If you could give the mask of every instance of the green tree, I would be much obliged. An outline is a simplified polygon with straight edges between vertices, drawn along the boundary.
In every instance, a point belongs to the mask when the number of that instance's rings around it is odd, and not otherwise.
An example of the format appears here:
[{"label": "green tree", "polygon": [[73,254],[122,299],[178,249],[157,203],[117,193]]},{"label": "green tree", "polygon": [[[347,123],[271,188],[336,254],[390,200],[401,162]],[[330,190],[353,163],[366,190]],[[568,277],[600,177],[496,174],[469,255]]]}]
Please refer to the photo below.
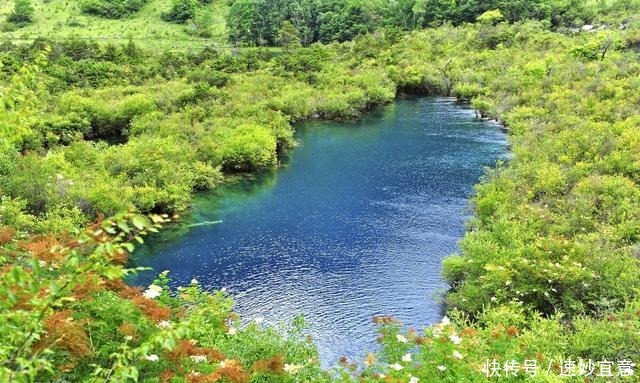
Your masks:
[{"label": "green tree", "polygon": [[33,22],[34,9],[32,5],[30,0],[16,0],[13,11],[8,17],[8,21],[18,25],[24,25]]},{"label": "green tree", "polygon": [[299,47],[301,46],[301,42],[298,31],[294,25],[289,21],[285,21],[279,31],[277,40],[279,45],[286,50]]},{"label": "green tree", "polygon": [[486,24],[496,25],[499,22],[504,20],[504,17],[502,13],[499,9],[494,9],[496,10],[487,11],[485,12],[481,15],[476,18],[479,23]]}]

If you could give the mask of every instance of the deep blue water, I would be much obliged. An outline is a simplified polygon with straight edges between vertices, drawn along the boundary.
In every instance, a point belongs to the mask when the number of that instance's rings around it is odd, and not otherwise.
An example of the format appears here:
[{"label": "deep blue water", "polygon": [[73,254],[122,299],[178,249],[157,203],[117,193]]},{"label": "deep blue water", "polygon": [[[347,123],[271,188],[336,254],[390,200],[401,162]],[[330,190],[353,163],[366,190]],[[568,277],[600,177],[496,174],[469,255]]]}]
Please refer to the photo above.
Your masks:
[{"label": "deep blue water", "polygon": [[[441,278],[441,259],[457,251],[457,242],[464,233],[464,222],[469,212],[469,198],[486,167],[507,156],[505,136],[496,124],[475,119],[473,111],[447,98],[423,98],[401,100],[354,123],[307,123],[298,129],[299,146],[291,151],[282,168],[247,180],[240,181],[199,197],[187,223],[222,220],[221,224],[173,229],[155,237],[135,255],[136,266],[152,266],[156,272],[170,270],[176,284],[186,284],[195,277],[208,289],[227,288],[236,303],[236,310],[246,319],[264,317],[266,323],[286,322],[301,312],[312,325],[310,331],[317,343],[324,365],[332,364],[341,356],[358,357],[375,348],[375,328],[371,320],[374,315],[392,315],[410,326],[418,327],[436,322],[443,316],[439,296],[447,288]],[[147,273],[138,278],[137,283],[148,284],[154,275]]]}]

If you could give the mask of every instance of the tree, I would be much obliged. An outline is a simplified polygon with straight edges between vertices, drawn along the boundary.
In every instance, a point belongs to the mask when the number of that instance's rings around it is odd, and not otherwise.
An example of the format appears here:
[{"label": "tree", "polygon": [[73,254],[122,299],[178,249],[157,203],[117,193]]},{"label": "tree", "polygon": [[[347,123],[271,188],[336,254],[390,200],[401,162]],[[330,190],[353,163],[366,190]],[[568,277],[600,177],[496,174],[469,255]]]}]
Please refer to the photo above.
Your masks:
[{"label": "tree", "polygon": [[297,28],[289,21],[285,21],[279,31],[277,40],[279,45],[285,49],[285,51],[290,49],[299,47],[301,46],[301,42]]},{"label": "tree", "polygon": [[30,0],[16,0],[15,3],[13,12],[8,16],[8,21],[18,25],[24,25],[32,22],[33,20],[34,9],[32,5]]},{"label": "tree", "polygon": [[498,23],[499,22],[504,20],[504,17],[502,13],[499,9],[494,9],[496,10],[487,11],[485,12],[481,15],[477,17],[477,22],[481,23],[482,24],[487,24],[494,25]]}]

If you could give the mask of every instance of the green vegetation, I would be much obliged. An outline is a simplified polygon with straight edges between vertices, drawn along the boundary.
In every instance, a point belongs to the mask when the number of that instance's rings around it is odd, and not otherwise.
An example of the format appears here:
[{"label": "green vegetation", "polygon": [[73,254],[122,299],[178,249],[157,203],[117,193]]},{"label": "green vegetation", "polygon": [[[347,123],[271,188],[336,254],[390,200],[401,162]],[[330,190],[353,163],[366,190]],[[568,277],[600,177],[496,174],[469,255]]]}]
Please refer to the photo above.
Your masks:
[{"label": "green vegetation", "polygon": [[128,16],[138,11],[146,4],[146,0],[86,0],[81,3],[82,11],[86,13],[113,19],[120,19]]},{"label": "green vegetation", "polygon": [[17,43],[30,43],[36,39],[43,36],[56,41],[64,41],[75,38],[79,38],[103,43],[122,44],[132,39],[139,45],[156,49],[189,49],[200,50],[206,46],[227,46],[225,23],[225,16],[228,10],[227,2],[223,0],[204,2],[199,6],[194,18],[183,24],[178,24],[164,21],[161,16],[171,10],[171,2],[162,0],[93,0],[79,1],[57,0],[19,0],[29,2],[33,6],[32,22],[20,25],[8,20],[14,9],[14,0],[0,1],[0,41],[7,39]]},{"label": "green vegetation", "polygon": [[457,25],[478,20],[494,22],[505,20],[512,22],[527,20],[540,20],[556,28],[580,27],[584,24],[606,22],[608,18],[619,19],[618,15],[626,15],[638,10],[635,1],[613,0],[608,1],[554,0],[526,0],[516,1],[494,0],[465,0],[461,1],[441,0],[350,0],[346,1],[330,0],[233,0],[227,19],[230,40],[236,44],[276,46],[279,31],[287,22],[293,24],[302,43],[306,46],[314,42],[346,41],[379,29],[410,30],[450,23]]},{"label": "green vegetation", "polygon": [[[81,38],[56,42],[39,39],[28,45],[3,44],[0,51],[2,86],[0,90],[0,245],[0,381],[289,382],[332,381],[371,382],[487,381],[482,368],[488,359],[535,361],[540,369],[538,378],[521,372],[505,381],[584,381],[584,377],[566,377],[566,361],[610,361],[617,364],[613,373],[625,373],[620,362],[640,360],[640,262],[638,257],[640,233],[640,24],[637,1],[547,3],[574,13],[551,18],[534,16],[530,8],[544,3],[526,2],[515,12],[503,7],[457,9],[466,18],[447,17],[453,24],[400,35],[394,28],[360,36],[349,42],[299,47],[315,41],[343,40],[378,28],[336,20],[337,31],[325,26],[327,40],[288,18],[251,30],[250,44],[280,43],[288,49],[277,56],[266,50],[222,52],[209,48],[194,52],[150,51],[134,43],[101,45]],[[122,266],[140,236],[158,229],[171,214],[187,210],[193,191],[214,188],[229,173],[255,171],[276,166],[279,154],[292,145],[293,122],[310,118],[347,119],[390,101],[399,93],[453,95],[469,103],[483,116],[498,119],[509,129],[514,159],[486,173],[474,199],[474,214],[458,255],[446,259],[443,272],[452,289],[446,298],[448,319],[423,331],[406,329],[390,318],[380,318],[382,350],[357,368],[346,363],[334,375],[319,369],[312,345],[304,339],[298,322],[285,334],[253,323],[241,328],[229,310],[231,304],[222,292],[204,294],[197,281],[177,292],[169,291],[166,273],[144,292],[124,285],[121,278],[131,272]],[[548,27],[603,20],[607,25],[569,34]],[[235,1],[229,17],[247,21],[243,12],[255,12],[256,2]],[[354,4],[339,13],[366,15]],[[593,381],[633,381],[634,377],[601,378]],[[426,15],[421,26],[440,19]],[[479,23],[453,26],[469,18]],[[508,22],[533,17],[542,21]]]},{"label": "green vegetation", "polygon": [[30,0],[16,0],[14,7],[13,12],[8,16],[7,21],[14,24],[19,26],[23,26],[33,21],[34,8],[32,6]]}]

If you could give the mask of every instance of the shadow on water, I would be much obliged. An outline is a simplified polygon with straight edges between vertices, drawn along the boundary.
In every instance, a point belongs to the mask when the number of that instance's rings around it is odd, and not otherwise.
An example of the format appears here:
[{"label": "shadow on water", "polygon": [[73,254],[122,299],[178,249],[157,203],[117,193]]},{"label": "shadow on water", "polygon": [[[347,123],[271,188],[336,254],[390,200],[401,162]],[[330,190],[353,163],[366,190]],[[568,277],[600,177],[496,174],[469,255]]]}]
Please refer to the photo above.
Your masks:
[{"label": "shadow on water", "polygon": [[496,124],[476,119],[473,111],[449,98],[402,99],[355,122],[310,122],[300,125],[296,136],[300,144],[291,152],[280,169],[248,178],[239,178],[211,192],[196,196],[192,213],[181,223],[152,237],[133,256],[133,265],[153,267],[154,271],[140,274],[132,283],[147,285],[159,271],[170,270],[175,285],[185,285],[194,277],[208,289],[227,288],[236,303],[236,311],[246,318],[264,317],[266,323],[275,324],[303,314],[311,325],[310,332],[317,343],[324,366],[335,363],[342,354],[356,359],[375,347],[376,330],[370,320],[376,315],[393,315],[409,326],[418,327],[436,322],[443,316],[439,296],[447,288],[440,275],[441,259],[458,250],[457,242],[464,234],[464,223],[468,215],[468,201],[485,168],[508,156],[505,135]]}]

